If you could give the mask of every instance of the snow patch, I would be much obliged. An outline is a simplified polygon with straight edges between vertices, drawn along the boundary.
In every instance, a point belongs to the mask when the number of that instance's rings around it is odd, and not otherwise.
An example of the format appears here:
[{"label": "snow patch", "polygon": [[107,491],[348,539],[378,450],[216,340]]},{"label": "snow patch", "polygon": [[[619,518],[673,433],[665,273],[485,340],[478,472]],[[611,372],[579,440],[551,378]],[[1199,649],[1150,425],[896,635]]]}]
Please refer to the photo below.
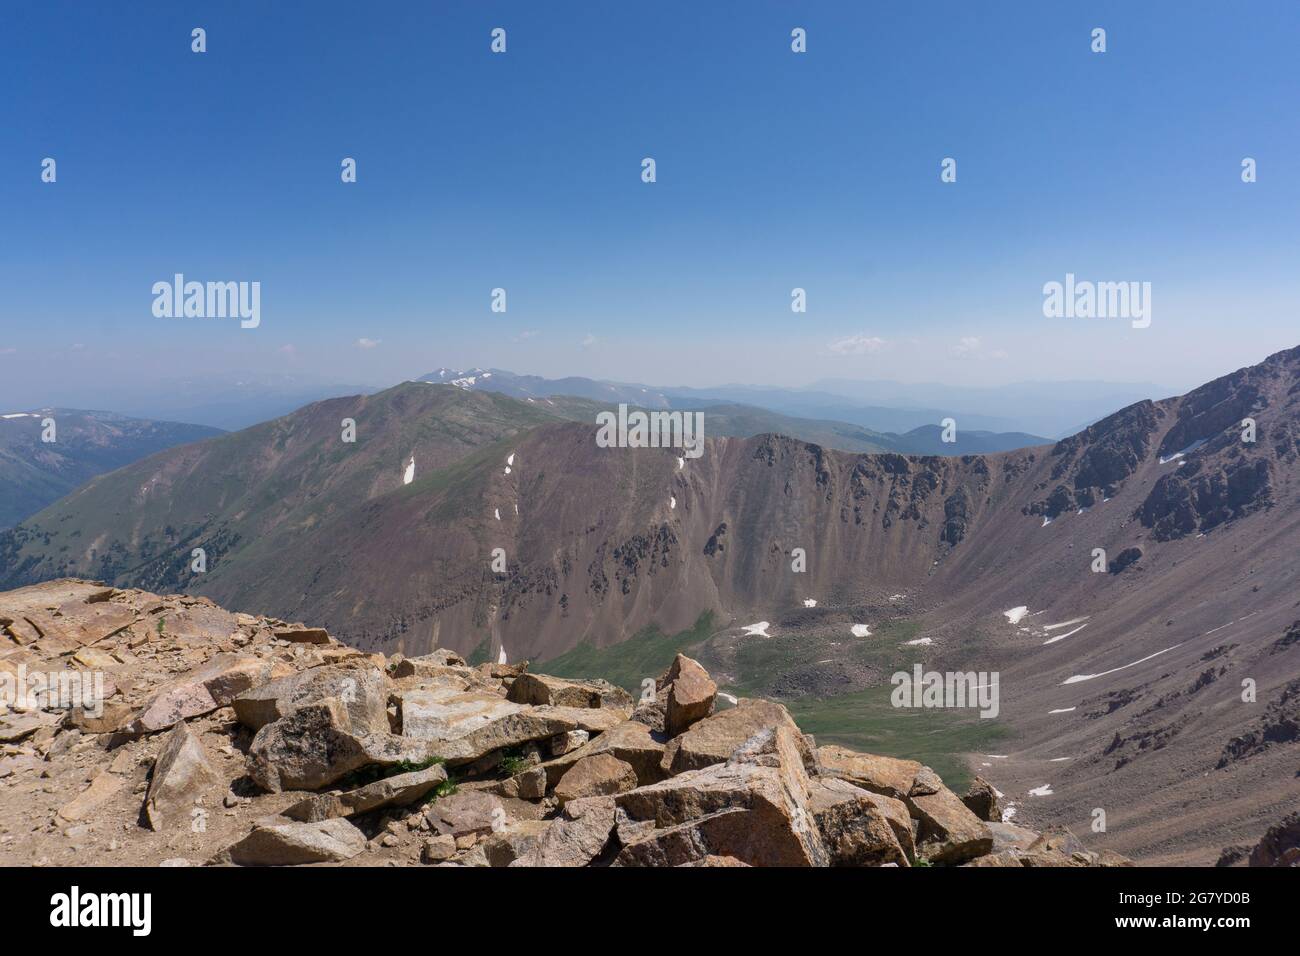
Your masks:
[{"label": "snow patch", "polygon": [[1063,640],[1077,633],[1088,626],[1086,623],[1066,633],[1049,638],[1043,642],[1043,646],[1049,645]]},{"label": "snow patch", "polygon": [[853,624],[851,627],[851,632],[854,637],[863,638],[871,636],[871,633],[867,624]]},{"label": "snow patch", "polygon": [[1148,661],[1181,645],[1177,644],[1154,653],[1137,661],[1099,673],[1080,675],[1074,675],[1062,682],[1062,686],[1090,680],[1111,674]]},{"label": "snow patch", "polygon": [[1194,451],[1206,443],[1207,439],[1198,439],[1183,449],[1168,456],[1161,456],[1158,462],[1162,465],[1169,463],[1182,458]]},{"label": "snow patch", "polygon": [[1027,615],[1028,611],[1027,606],[1017,606],[1003,612],[1010,624],[1017,625]]},{"label": "snow patch", "polygon": [[500,520],[499,508],[495,508],[497,509],[494,509],[494,516],[496,520],[500,521],[501,519]]},{"label": "snow patch", "polygon": [[1072,712],[1078,708],[1073,706],[1066,708],[1055,709],[1048,711],[1049,715],[1061,714],[1066,713]]},{"label": "snow patch", "polygon": [[1030,790],[1027,792],[1031,796],[1043,796],[1054,795],[1050,783]]},{"label": "snow patch", "polygon": [[1044,626],[1043,631],[1049,631],[1079,623],[1088,620],[1090,616],[1085,615],[1062,622]]},{"label": "snow patch", "polygon": [[670,509],[675,509],[677,504],[677,500],[676,500],[675,496],[670,496]]},{"label": "snow patch", "polygon": [[748,636],[755,636],[770,637],[766,630],[770,627],[770,623],[766,621],[759,621],[761,622],[744,627],[744,634]]},{"label": "snow patch", "polygon": [[403,481],[404,484],[408,484],[412,483],[414,477],[415,465],[413,455],[407,465],[404,472]]},{"label": "snow patch", "polygon": [[814,599],[808,598],[810,599],[804,599],[803,606],[807,608],[815,608],[818,602]]},{"label": "snow patch", "polygon": [[912,646],[928,646],[933,644],[933,640],[928,637],[920,638],[905,642],[905,645]]}]

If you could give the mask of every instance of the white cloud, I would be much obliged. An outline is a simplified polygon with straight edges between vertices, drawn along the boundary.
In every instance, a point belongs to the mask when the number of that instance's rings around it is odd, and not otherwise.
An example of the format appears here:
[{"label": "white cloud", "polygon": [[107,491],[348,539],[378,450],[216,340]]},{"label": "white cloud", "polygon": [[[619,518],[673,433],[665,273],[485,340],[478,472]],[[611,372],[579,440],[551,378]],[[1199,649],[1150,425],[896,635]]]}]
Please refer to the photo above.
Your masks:
[{"label": "white cloud", "polygon": [[381,341],[364,337],[362,337],[355,343],[356,347],[363,349],[372,349],[379,345]]},{"label": "white cloud", "polygon": [[883,338],[858,334],[832,343],[828,346],[831,352],[843,355],[854,355],[873,354],[882,350],[887,344]]},{"label": "white cloud", "polygon": [[581,347],[585,349],[594,346],[598,341],[597,337],[591,334],[587,334],[581,342]]},{"label": "white cloud", "polygon": [[514,337],[514,341],[519,342],[525,341],[541,334],[539,330],[523,330]]}]

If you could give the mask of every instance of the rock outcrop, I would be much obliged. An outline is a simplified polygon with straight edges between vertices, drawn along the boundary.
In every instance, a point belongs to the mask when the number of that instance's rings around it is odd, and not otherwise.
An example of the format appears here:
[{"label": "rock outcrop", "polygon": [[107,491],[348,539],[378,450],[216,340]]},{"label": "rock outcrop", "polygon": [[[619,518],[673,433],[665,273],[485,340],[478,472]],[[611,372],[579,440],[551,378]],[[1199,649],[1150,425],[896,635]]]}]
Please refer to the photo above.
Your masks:
[{"label": "rock outcrop", "polygon": [[[678,655],[656,683],[658,710],[649,723],[635,717],[632,695],[608,682],[536,675],[524,663],[471,666],[451,651],[392,661],[344,647],[320,629],[224,611],[201,599],[108,589],[88,582],[63,581],[29,588],[8,604],[57,605],[60,633],[84,636],[112,664],[101,700],[44,700],[0,719],[6,731],[4,775],[22,781],[44,773],[43,789],[8,787],[0,801],[6,820],[32,812],[15,802],[15,793],[51,794],[60,826],[75,836],[102,827],[127,843],[127,856],[109,862],[257,866],[395,864],[455,866],[1080,866],[1123,862],[1085,849],[1068,830],[1043,833],[996,822],[997,795],[980,780],[962,800],[920,762],[817,745],[776,701],[746,698],[715,714],[716,684],[697,661]],[[27,663],[58,660],[91,645],[36,636],[8,652]],[[180,861],[172,848],[184,844],[190,856]]]}]

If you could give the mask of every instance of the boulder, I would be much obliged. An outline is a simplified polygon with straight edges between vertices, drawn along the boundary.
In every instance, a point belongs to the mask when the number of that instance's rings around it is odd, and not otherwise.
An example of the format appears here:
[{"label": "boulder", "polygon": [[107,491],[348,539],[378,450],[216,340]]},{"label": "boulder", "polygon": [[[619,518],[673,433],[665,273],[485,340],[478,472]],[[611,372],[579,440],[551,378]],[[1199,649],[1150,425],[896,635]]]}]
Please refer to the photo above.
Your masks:
[{"label": "boulder", "polygon": [[429,742],[405,738],[389,733],[353,733],[345,704],[337,698],[328,698],[305,706],[259,730],[250,745],[248,756],[248,774],[257,785],[271,793],[286,789],[316,789],[335,782],[352,771],[368,765],[390,766],[404,762],[424,765],[435,755]]},{"label": "boulder", "polygon": [[509,823],[509,817],[501,800],[491,794],[480,791],[461,791],[435,800],[425,812],[425,819],[436,833],[459,838],[469,835],[484,835],[503,828]]},{"label": "boulder", "polygon": [[[821,866],[830,862],[809,808],[809,780],[805,768],[806,743],[796,729],[781,724],[761,728],[756,737],[751,735],[727,762],[683,772],[667,780],[614,796],[617,807],[631,820],[654,825],[629,829],[629,840],[615,859],[615,865],[676,865],[712,855],[733,857],[754,866]],[[733,711],[703,720],[684,736]]]},{"label": "boulder", "polygon": [[64,720],[64,726],[88,733],[100,734],[117,732],[127,725],[135,710],[123,700],[102,701],[91,710],[76,706],[70,710]]},{"label": "boulder", "polygon": [[[878,866],[888,863],[909,867],[909,855],[900,843],[895,827],[879,802],[889,801],[897,805],[906,817],[906,808],[899,802],[871,793],[842,780],[832,778],[814,782],[810,788],[808,807],[832,866]],[[906,842],[910,849],[912,844],[910,825],[905,823]]]},{"label": "boulder", "polygon": [[455,838],[449,835],[438,835],[425,840],[422,848],[421,857],[422,863],[435,864],[451,859],[457,852]]},{"label": "boulder", "polygon": [[816,749],[816,762],[819,775],[842,779],[869,791],[903,801],[911,794],[916,776],[924,767],[919,762],[869,754],[858,753],[839,746],[821,746]]},{"label": "boulder", "polygon": [[391,674],[394,678],[442,676],[449,673],[458,673],[458,669],[469,670],[463,657],[449,649],[439,648],[426,655],[401,659],[392,666]]},{"label": "boulder", "polygon": [[[437,753],[453,766],[476,761],[496,751],[532,742],[543,741],[571,730],[583,730],[591,734],[600,734],[621,723],[623,719],[617,711],[605,708],[579,708],[546,706],[530,707],[510,703],[506,705],[519,710],[498,717],[454,738],[429,738]],[[403,731],[407,728],[404,720]]]},{"label": "boulder", "polygon": [[780,726],[790,729],[796,736],[804,764],[811,769],[815,765],[811,747],[785,708],[775,702],[753,699],[741,699],[736,706],[699,721],[667,744],[662,762],[663,769],[670,774],[701,768],[726,761],[734,751],[757,733]]},{"label": "boulder", "polygon": [[630,716],[633,706],[632,696],[623,689],[603,680],[573,680],[523,672],[511,684],[508,694],[508,701],[536,706],[545,705],[584,708],[609,708],[620,712],[623,718]]},{"label": "boulder", "polygon": [[467,689],[451,684],[442,684],[438,687],[403,690],[395,694],[400,724],[400,732],[405,736],[430,740],[450,740],[462,737],[503,717],[526,710],[526,706],[504,700],[499,694],[487,690]]},{"label": "boulder", "polygon": [[646,725],[632,720],[627,720],[616,725],[575,750],[542,765],[546,770],[549,787],[554,787],[565,773],[578,761],[590,756],[607,753],[630,765],[633,769],[640,785],[658,782],[666,776],[662,764],[666,746],[657,740]]},{"label": "boulder", "polygon": [[609,842],[615,820],[615,805],[613,797],[596,797],[571,801],[565,806],[561,815],[550,822],[534,844],[509,865],[514,866],[579,867],[586,866],[599,857]]},{"label": "boulder", "polygon": [[974,813],[976,817],[986,822],[1001,822],[1002,810],[996,790],[986,781],[979,776],[975,776],[962,800],[963,804]]},{"label": "boulder", "polygon": [[244,725],[255,731],[294,712],[301,707],[331,697],[340,699],[345,705],[349,718],[349,727],[358,732],[388,732],[387,704],[389,691],[387,679],[377,667],[362,665],[336,664],[316,667],[273,680],[235,698],[233,705],[236,717]]},{"label": "boulder", "polygon": [[446,770],[440,763],[426,768],[389,776],[349,791],[312,795],[287,808],[283,813],[288,818],[305,822],[316,822],[337,817],[350,817],[389,807],[408,806],[424,798],[447,780]]},{"label": "boulder", "polygon": [[125,729],[129,733],[137,735],[167,729],[179,721],[202,715],[229,704],[238,696],[266,682],[292,672],[292,668],[282,663],[233,654],[217,654],[206,663],[185,675],[165,685],[152,695]]},{"label": "boulder", "polygon": [[909,797],[907,801],[912,814],[919,822],[916,840],[916,856],[932,863],[955,864],[989,853],[993,846],[993,838],[988,826],[971,812],[958,797],[944,786],[934,793],[921,793]]},{"label": "boulder", "polygon": [[155,762],[144,808],[145,816],[151,829],[159,831],[167,824],[189,826],[190,810],[206,790],[221,783],[222,779],[211,764],[200,740],[192,733],[184,722],[179,722],[165,737],[158,757]]},{"label": "boulder", "polygon": [[709,716],[713,709],[717,688],[703,667],[693,659],[677,654],[667,676],[670,685],[667,694],[664,718],[664,732],[671,737],[677,736],[698,721]]},{"label": "boulder", "polygon": [[276,639],[294,643],[304,643],[321,645],[330,643],[330,636],[325,629],[317,628],[297,627],[293,628],[275,628],[273,634]]},{"label": "boulder", "polygon": [[1030,867],[1085,867],[1097,865],[1099,861],[1098,855],[1088,850],[1074,834],[1066,828],[1057,826],[1046,829],[1021,855],[1022,865]]},{"label": "boulder", "polygon": [[1022,852],[1014,849],[1008,849],[975,858],[959,865],[963,867],[999,868],[1020,868],[1024,866]]},{"label": "boulder", "polygon": [[1030,848],[1039,837],[1039,833],[1028,828],[1014,824],[997,821],[986,821],[989,830],[993,838],[993,843],[990,853],[995,854],[1010,850],[1024,851]]},{"label": "boulder", "polygon": [[590,735],[584,730],[566,732],[555,736],[548,743],[548,749],[551,757],[559,757],[572,752],[585,745],[590,739]]},{"label": "boulder", "polygon": [[228,848],[226,852],[231,862],[243,866],[270,866],[333,862],[341,862],[352,858],[365,851],[367,844],[365,836],[357,827],[342,818],[316,822],[269,823],[258,826],[242,840]]},{"label": "boulder", "polygon": [[537,820],[517,820],[500,830],[493,832],[483,839],[481,843],[483,853],[488,865],[494,867],[507,867],[531,852],[551,825],[549,821]]},{"label": "boulder", "polygon": [[625,792],[637,788],[637,775],[631,765],[606,752],[585,757],[575,762],[564,774],[555,787],[555,795],[562,805],[572,800],[588,797],[606,796]]}]

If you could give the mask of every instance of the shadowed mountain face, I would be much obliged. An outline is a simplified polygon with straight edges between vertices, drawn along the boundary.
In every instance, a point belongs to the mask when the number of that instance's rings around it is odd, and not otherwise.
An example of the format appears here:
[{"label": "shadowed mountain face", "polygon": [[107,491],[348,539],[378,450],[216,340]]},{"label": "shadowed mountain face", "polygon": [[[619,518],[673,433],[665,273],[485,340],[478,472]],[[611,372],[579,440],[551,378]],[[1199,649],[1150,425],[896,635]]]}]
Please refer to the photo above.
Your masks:
[{"label": "shadowed mountain face", "polygon": [[[909,620],[928,668],[998,671],[1003,720],[1016,740],[974,769],[994,780],[1024,821],[1086,825],[1103,808],[1122,850],[1144,859],[1201,862],[1217,847],[1258,838],[1259,823],[1294,797],[1300,676],[1296,575],[1300,525],[1300,347],[1171,400],[1135,404],[1052,446],[959,457],[853,454],[775,435],[709,438],[698,460],[671,449],[598,448],[593,424],[557,420],[548,409],[489,393],[414,382],[373,396],[318,403],[277,421],[199,445],[174,449],[106,475],[0,538],[0,588],[66,575],[106,579],[118,585],[201,593],[228,607],[318,622],[354,645],[418,654],[437,646],[513,659],[551,659],[579,647],[610,648],[651,626],[669,634],[689,628],[708,611],[719,624],[769,622],[737,655],[789,646],[794,657],[819,632],[839,635],[799,662],[801,686],[832,686],[850,649],[872,639],[856,631]],[[192,548],[206,551],[207,572],[191,573]],[[342,419],[356,420],[356,443],[340,440]]]},{"label": "shadowed mountain face", "polygon": [[[197,425],[132,418],[108,412],[61,409],[41,409],[0,415],[0,518],[0,528],[9,528],[55,501],[94,476],[110,471],[164,449],[221,434],[219,429]],[[48,420],[54,420],[53,441],[42,440],[50,431],[43,423]]]}]

